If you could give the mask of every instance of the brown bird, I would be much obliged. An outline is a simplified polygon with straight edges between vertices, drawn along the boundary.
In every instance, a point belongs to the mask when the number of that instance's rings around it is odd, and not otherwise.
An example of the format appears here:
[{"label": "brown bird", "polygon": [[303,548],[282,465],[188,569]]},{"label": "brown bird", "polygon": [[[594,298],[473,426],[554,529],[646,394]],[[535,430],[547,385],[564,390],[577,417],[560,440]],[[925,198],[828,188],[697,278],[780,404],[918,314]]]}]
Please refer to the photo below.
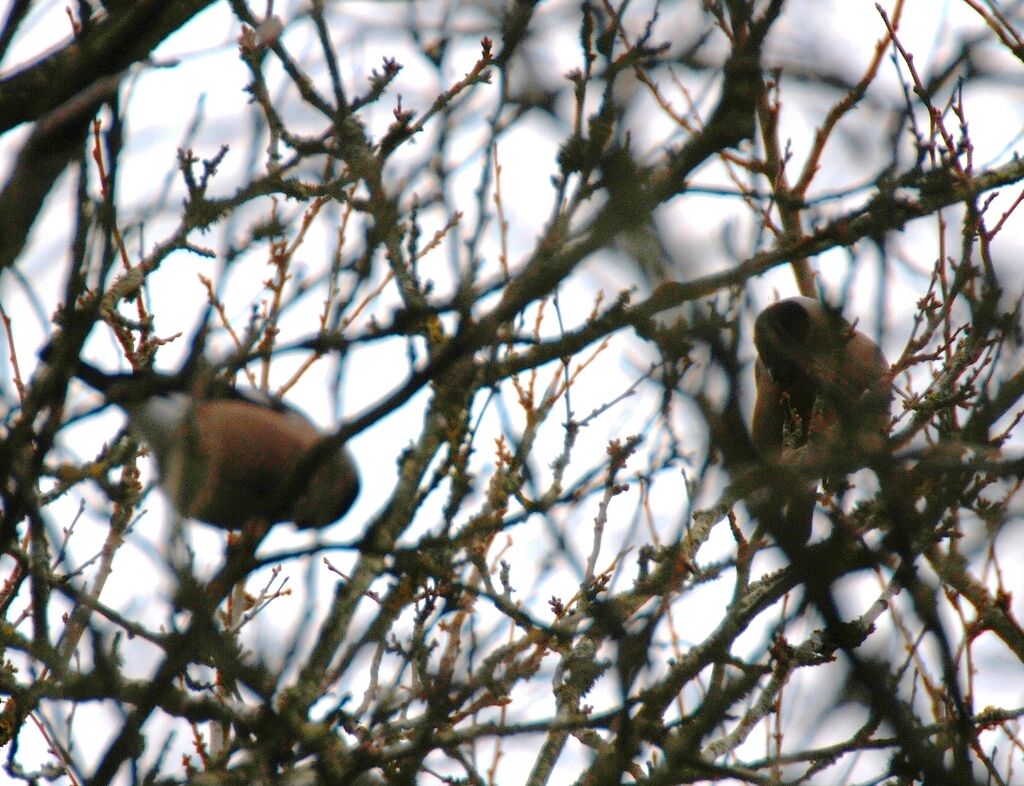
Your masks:
[{"label": "brown bird", "polygon": [[[325,437],[305,415],[276,398],[254,391],[244,391],[210,383],[199,397],[196,383],[185,384],[182,378],[149,372],[130,374],[108,374],[86,363],[79,363],[74,374],[127,412],[132,433],[151,448],[159,465],[160,482],[179,514],[230,530],[241,528],[255,518],[271,522],[292,521],[300,528],[321,528],[343,517],[359,493],[359,478],[353,458],[345,447],[337,448],[309,463],[309,452]],[[308,480],[291,476],[307,468],[313,473]]]},{"label": "brown bird", "polygon": [[[888,362],[875,342],[852,326],[838,312],[811,298],[795,296],[771,305],[755,321],[754,340],[759,355],[754,369],[757,389],[752,431],[755,445],[765,458],[783,463],[801,459],[801,448],[811,442],[826,449],[829,456],[868,454],[883,449],[889,425],[889,405],[892,393]],[[762,523],[782,545],[805,544],[810,536],[817,486],[816,480],[782,495],[785,500],[780,517]]]}]

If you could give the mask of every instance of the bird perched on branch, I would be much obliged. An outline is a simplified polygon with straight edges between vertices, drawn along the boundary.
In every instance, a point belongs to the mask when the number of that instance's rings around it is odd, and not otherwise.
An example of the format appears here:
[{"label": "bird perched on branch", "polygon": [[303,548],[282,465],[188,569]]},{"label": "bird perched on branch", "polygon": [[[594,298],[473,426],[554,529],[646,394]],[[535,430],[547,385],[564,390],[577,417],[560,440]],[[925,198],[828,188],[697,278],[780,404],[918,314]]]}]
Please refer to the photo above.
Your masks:
[{"label": "bird perched on branch", "polygon": [[[323,443],[324,436],[305,415],[280,400],[257,391],[238,390],[210,379],[205,384],[193,374],[164,375],[153,372],[110,374],[80,360],[72,373],[126,411],[132,433],[151,448],[159,466],[160,482],[179,514],[230,530],[239,529],[255,518],[271,522],[292,521],[300,528],[322,528],[341,518],[353,504],[360,486],[356,465],[348,449]],[[44,361],[51,352],[43,350]]]},{"label": "bird perched on branch", "polygon": [[[877,344],[833,310],[811,297],[791,297],[765,308],[755,321],[754,340],[759,355],[754,369],[757,389],[752,431],[755,445],[765,458],[783,464],[802,464],[804,478],[809,474],[807,464],[816,464],[805,448],[809,443],[825,450],[824,455],[842,465],[849,456],[868,455],[884,448],[889,425],[889,405],[892,393],[889,364]],[[783,501],[781,515],[763,523],[781,544],[805,544],[809,538],[817,487],[817,481],[798,484],[796,491],[780,491]],[[827,474],[827,460],[813,474]]]}]

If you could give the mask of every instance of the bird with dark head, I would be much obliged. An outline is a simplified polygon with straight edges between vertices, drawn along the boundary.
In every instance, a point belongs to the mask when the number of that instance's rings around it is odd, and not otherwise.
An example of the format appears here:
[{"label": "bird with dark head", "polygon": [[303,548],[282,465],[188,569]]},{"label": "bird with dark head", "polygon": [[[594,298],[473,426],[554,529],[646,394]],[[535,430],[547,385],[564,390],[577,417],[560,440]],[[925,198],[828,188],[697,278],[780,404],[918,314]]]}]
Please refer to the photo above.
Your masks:
[{"label": "bird with dark head", "polygon": [[[344,446],[310,458],[325,435],[302,413],[274,397],[252,390],[239,390],[214,380],[202,381],[192,374],[166,375],[153,372],[110,374],[79,360],[72,374],[103,394],[106,402],[118,405],[127,413],[132,434],[149,446],[157,461],[161,485],[177,511],[183,516],[234,531],[257,519],[272,523],[291,521],[301,528],[322,528],[342,518],[359,494],[359,477],[352,455]],[[303,472],[307,477],[292,477]]]},{"label": "bird with dark head", "polygon": [[[799,457],[795,452],[811,441],[837,455],[842,451],[868,455],[884,448],[889,425],[889,405],[892,393],[889,364],[877,344],[833,310],[811,297],[791,297],[765,308],[755,321],[754,342],[759,354],[754,368],[757,391],[752,428],[754,444],[765,458],[776,461]],[[804,545],[810,537],[817,486],[816,479],[787,494],[780,517],[764,524],[780,543]]]}]

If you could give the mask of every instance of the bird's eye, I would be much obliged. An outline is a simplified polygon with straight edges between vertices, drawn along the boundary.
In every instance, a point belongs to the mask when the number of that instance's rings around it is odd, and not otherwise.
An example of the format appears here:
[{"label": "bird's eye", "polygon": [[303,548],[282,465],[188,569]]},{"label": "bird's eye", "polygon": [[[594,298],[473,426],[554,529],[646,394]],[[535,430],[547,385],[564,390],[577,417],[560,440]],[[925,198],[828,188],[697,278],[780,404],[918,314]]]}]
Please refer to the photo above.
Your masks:
[{"label": "bird's eye", "polygon": [[773,314],[776,330],[780,338],[796,343],[803,343],[808,335],[810,324],[810,317],[807,311],[801,304],[790,301],[784,301],[777,304],[773,310]]}]

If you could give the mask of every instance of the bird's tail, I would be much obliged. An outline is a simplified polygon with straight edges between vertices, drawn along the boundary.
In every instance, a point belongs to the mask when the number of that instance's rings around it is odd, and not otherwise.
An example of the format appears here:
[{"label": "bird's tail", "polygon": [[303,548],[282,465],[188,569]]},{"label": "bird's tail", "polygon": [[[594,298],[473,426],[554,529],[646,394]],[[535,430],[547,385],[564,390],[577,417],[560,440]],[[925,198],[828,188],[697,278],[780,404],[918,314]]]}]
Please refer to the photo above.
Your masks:
[{"label": "bird's tail", "polygon": [[[112,374],[105,372],[76,356],[71,362],[71,376],[77,377],[91,387],[100,392],[106,394],[113,385],[132,376],[131,374]],[[52,343],[48,343],[38,353],[40,359],[45,363],[51,366],[55,365],[55,353]]]}]

